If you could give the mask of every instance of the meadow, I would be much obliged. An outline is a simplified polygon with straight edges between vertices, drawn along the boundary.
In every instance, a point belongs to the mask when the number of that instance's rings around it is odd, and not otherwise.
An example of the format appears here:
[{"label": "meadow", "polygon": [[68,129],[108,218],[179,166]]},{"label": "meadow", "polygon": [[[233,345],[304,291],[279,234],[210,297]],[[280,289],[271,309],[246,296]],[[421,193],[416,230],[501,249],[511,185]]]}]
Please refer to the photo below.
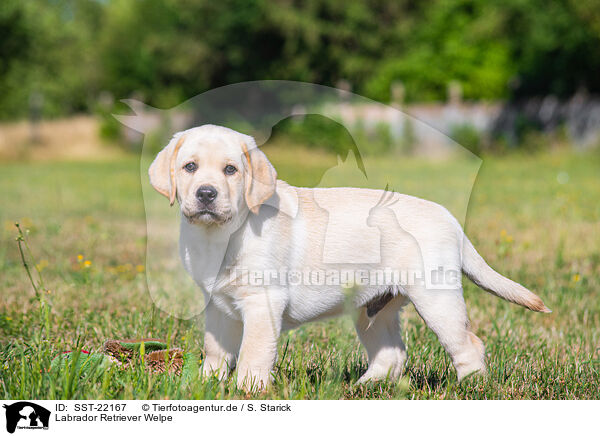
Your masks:
[{"label": "meadow", "polygon": [[[491,296],[464,278],[465,296],[473,330],[485,342],[489,376],[458,382],[448,356],[411,306],[407,307],[400,320],[409,358],[403,379],[355,386],[368,362],[348,316],[308,325],[282,334],[273,387],[252,397],[276,399],[600,399],[600,193],[598,182],[600,154],[557,150],[552,152],[484,157],[468,206],[466,230],[477,249],[495,269],[527,286],[541,296],[554,313],[541,315]],[[180,320],[155,308],[147,290],[145,264],[146,226],[137,155],[116,155],[102,161],[17,161],[0,163],[0,397],[9,399],[221,399],[251,397],[235,388],[235,381],[197,378],[185,381],[175,375],[148,373],[138,367],[122,370],[116,366],[101,374],[80,374],[72,369],[57,373],[47,371],[53,358],[67,350],[98,350],[107,339],[157,336],[202,358],[202,319]],[[294,185],[313,185],[336,157],[300,148],[283,148],[273,145],[266,151],[283,179]],[[462,164],[449,162],[432,178],[421,177],[422,163],[416,158],[402,161],[402,176],[425,195],[441,182],[449,186],[445,196],[452,202],[451,186],[464,178]],[[26,274],[16,240],[16,220],[24,230],[32,266],[40,271],[45,282],[36,294]],[[371,163],[385,172],[394,171],[394,161],[374,157]]]}]

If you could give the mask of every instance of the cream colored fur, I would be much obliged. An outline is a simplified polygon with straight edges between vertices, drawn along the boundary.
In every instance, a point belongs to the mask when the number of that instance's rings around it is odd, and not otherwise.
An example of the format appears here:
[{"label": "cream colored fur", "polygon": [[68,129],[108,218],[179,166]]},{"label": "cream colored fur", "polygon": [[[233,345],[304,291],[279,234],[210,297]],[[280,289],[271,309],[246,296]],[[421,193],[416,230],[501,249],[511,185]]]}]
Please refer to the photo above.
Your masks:
[{"label": "cream colored fur", "polygon": [[[393,200],[384,200],[384,191],[350,188],[312,189],[292,187],[276,178],[276,172],[252,138],[224,127],[205,125],[177,134],[151,165],[149,172],[152,185],[163,195],[177,198],[182,212],[180,245],[183,264],[206,295],[205,359],[202,372],[206,375],[214,373],[224,378],[236,367],[238,386],[248,389],[267,386],[271,381],[280,331],[329,316],[342,314],[349,306],[355,314],[356,331],[367,351],[369,367],[359,382],[400,376],[407,357],[399,327],[398,314],[403,306],[410,301],[450,355],[460,379],[474,372],[485,373],[484,346],[470,330],[460,279],[461,270],[483,288],[503,298],[537,311],[549,311],[537,296],[491,269],[475,250],[452,215],[440,205],[410,196],[393,193]],[[428,281],[416,283],[351,286],[273,281],[257,285],[248,278],[256,271],[314,271],[341,268],[356,270],[375,268],[372,264],[348,263],[348,252],[379,258],[377,267],[416,271],[426,277],[439,268],[459,274],[455,285],[437,287]],[[350,212],[336,224],[335,238],[326,238],[328,211],[342,206],[368,213],[368,225],[379,230],[381,238],[365,238],[354,232],[356,216]],[[219,191],[211,214],[203,214],[194,192],[202,185],[212,185]],[[368,316],[366,303],[386,293],[392,298],[375,316]],[[238,171],[231,176],[224,173],[225,165],[233,165]],[[193,174],[183,168],[190,161],[198,166]],[[330,263],[337,255],[346,262],[342,266]],[[326,242],[328,261],[323,257]]]}]

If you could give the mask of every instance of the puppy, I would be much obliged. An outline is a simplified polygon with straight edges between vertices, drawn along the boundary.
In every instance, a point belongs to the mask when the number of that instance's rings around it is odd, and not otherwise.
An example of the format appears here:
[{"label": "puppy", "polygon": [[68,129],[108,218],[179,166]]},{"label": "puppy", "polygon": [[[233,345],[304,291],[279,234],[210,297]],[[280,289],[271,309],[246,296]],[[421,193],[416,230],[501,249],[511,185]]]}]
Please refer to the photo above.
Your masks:
[{"label": "puppy", "polygon": [[482,288],[504,299],[539,312],[550,312],[539,297],[523,287],[494,271],[476,251],[453,216],[440,205],[410,196],[378,190],[347,188],[312,189],[293,187],[278,179],[276,171],[251,137],[221,126],[206,125],[177,133],[149,167],[150,184],[173,204],[177,199],[182,213],[180,228],[180,253],[183,264],[205,295],[205,359],[202,372],[223,377],[237,367],[237,386],[246,389],[263,388],[270,384],[280,331],[299,326],[303,323],[341,314],[349,308],[354,312],[357,333],[367,352],[369,366],[358,382],[400,377],[407,357],[399,326],[398,313],[410,301],[425,322],[435,333],[449,355],[460,379],[472,373],[485,373],[484,345],[470,330],[461,284],[461,271]]}]

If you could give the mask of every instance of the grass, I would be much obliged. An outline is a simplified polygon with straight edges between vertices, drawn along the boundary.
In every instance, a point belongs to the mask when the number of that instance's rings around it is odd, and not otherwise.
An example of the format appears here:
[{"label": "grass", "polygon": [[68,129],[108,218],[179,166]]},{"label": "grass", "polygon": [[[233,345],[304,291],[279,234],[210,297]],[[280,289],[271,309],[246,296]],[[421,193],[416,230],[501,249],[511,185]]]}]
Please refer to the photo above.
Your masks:
[{"label": "grass", "polygon": [[[407,308],[401,322],[409,356],[406,374],[400,381],[353,385],[368,364],[348,317],[307,325],[282,335],[273,386],[257,398],[322,399],[599,399],[600,372],[600,194],[597,177],[600,160],[596,154],[549,153],[485,158],[471,197],[466,228],[479,251],[496,269],[536,291],[554,312],[548,315],[536,314],[488,295],[465,279],[465,296],[474,332],[485,342],[490,376],[458,383],[448,357],[411,306]],[[147,292],[144,267],[146,229],[139,174],[139,161],[132,156],[104,162],[18,162],[0,164],[0,272],[0,396],[9,399],[158,399],[203,399],[248,398],[232,381],[194,379],[188,384],[176,376],[150,374],[135,368],[124,371],[114,368],[102,374],[79,374],[72,367],[59,374],[48,372],[52,358],[66,350],[97,350],[106,339],[148,336],[161,337],[202,357],[202,320],[179,320],[155,309]],[[403,180],[407,189],[460,209],[462,204],[453,204],[452,188],[464,182],[464,162],[440,164],[432,177],[421,176],[425,164],[415,159],[398,163],[373,157],[372,166]],[[323,171],[336,161],[333,156],[297,149],[281,151],[274,147],[267,151],[282,178],[297,185],[316,185]],[[33,276],[39,269],[45,281],[36,294],[21,263],[14,222],[19,221],[31,250]]]}]

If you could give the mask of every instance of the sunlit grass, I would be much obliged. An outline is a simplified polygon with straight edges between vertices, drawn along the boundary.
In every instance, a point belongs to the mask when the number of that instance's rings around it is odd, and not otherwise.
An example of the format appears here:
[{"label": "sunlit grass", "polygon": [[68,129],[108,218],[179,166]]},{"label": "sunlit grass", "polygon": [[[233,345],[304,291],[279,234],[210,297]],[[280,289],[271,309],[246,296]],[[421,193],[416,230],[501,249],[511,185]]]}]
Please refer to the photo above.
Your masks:
[{"label": "sunlit grass", "polygon": [[[479,251],[496,269],[536,291],[554,312],[548,315],[536,314],[492,297],[465,280],[465,296],[473,328],[486,345],[490,376],[458,384],[450,361],[436,339],[410,306],[401,321],[409,355],[406,376],[400,381],[357,386],[353,385],[366,367],[366,357],[356,337],[349,317],[308,325],[282,335],[273,387],[259,398],[598,398],[600,362],[600,191],[598,187],[598,156],[559,153],[550,155],[485,157],[469,206],[466,229]],[[234,380],[196,379],[184,384],[178,376],[150,374],[138,368],[123,371],[117,368],[91,378],[68,371],[56,375],[48,372],[51,360],[65,350],[98,350],[106,339],[157,336],[202,357],[202,322],[174,318],[154,308],[145,286],[145,219],[137,158],[129,158],[105,163],[0,163],[0,290],[0,395],[4,398],[246,398],[246,394],[236,389]],[[325,170],[335,163],[335,156],[299,149],[279,151],[273,146],[267,151],[282,178],[296,185],[315,185]],[[438,192],[452,204],[453,187],[461,184],[462,163],[447,163],[434,178],[422,177],[425,164],[415,159],[402,162],[402,182],[425,194]],[[44,276],[44,312],[23,268],[15,238],[14,221],[21,221],[37,268]],[[384,173],[395,170],[394,161],[374,158],[373,164]]]}]

